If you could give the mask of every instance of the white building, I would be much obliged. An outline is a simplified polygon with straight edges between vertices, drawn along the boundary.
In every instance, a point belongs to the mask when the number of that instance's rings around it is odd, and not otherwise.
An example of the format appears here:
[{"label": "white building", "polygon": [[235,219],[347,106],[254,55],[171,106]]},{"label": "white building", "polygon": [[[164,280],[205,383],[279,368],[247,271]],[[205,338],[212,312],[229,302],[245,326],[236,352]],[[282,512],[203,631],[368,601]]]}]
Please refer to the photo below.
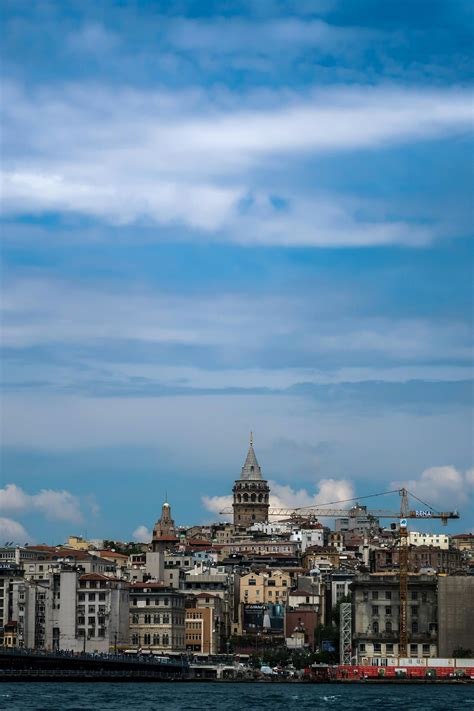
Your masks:
[{"label": "white building", "polygon": [[290,537],[290,541],[294,541],[299,543],[301,552],[304,553],[308,547],[315,546],[324,546],[324,530],[322,526],[315,525],[307,528],[293,528]]},{"label": "white building", "polygon": [[417,546],[431,546],[447,550],[449,549],[449,535],[437,533],[436,534],[421,532],[409,531],[409,544]]},{"label": "white building", "polygon": [[110,652],[115,646],[126,645],[128,641],[129,594],[128,583],[99,574],[84,574],[79,570],[71,568],[58,568],[39,580],[24,580],[15,582],[12,597],[12,621],[17,622],[17,646],[34,649],[83,651],[94,652]]}]

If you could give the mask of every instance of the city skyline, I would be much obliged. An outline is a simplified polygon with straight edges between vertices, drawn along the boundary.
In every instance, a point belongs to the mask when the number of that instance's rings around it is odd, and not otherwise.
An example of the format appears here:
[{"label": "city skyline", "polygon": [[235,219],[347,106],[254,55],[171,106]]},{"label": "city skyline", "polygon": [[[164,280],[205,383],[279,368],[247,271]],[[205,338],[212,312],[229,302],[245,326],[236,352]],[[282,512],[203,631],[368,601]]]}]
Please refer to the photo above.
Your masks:
[{"label": "city skyline", "polygon": [[78,532],[90,538],[132,539],[138,530],[151,529],[167,492],[178,525],[215,520],[243,464],[250,429],[264,477],[281,505],[298,506],[372,494],[404,485],[438,509],[460,509],[461,519],[448,525],[447,533],[474,532],[474,475],[472,451],[472,154],[471,3],[431,2],[429,17],[422,0],[395,3],[291,2],[178,2],[136,2],[3,3],[2,264],[0,539],[55,544]]}]

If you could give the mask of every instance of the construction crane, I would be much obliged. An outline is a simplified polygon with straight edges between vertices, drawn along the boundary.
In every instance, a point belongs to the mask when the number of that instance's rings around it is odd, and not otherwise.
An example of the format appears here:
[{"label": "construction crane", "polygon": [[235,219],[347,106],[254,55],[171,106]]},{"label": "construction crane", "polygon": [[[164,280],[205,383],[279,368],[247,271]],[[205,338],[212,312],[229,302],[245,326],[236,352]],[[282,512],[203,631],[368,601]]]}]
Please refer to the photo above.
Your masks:
[{"label": "construction crane", "polygon": [[[433,507],[409,492],[404,488],[350,499],[331,502],[317,506],[312,506],[293,508],[270,508],[268,516],[275,521],[287,518],[295,520],[303,518],[309,518],[316,519],[324,517],[355,517],[359,515],[360,509],[358,502],[365,499],[397,493],[401,496],[400,510],[396,512],[383,509],[364,509],[364,513],[375,519],[383,518],[399,520],[399,593],[400,597],[399,616],[399,657],[406,657],[408,646],[408,540],[407,519],[414,519],[430,520],[434,519],[441,520],[442,525],[447,525],[448,520],[461,518],[457,511],[443,512],[436,511]],[[411,509],[409,505],[409,495],[425,508]],[[351,502],[356,502],[352,508],[329,508],[338,504],[347,504]],[[223,515],[228,515],[233,512],[230,507],[219,512]]]}]

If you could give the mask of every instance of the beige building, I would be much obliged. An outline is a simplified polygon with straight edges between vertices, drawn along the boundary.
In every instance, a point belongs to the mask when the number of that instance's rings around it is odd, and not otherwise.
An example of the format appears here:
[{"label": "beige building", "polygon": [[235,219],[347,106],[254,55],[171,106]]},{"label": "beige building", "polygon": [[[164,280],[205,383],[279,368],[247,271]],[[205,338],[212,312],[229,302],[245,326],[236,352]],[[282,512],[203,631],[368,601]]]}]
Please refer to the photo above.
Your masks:
[{"label": "beige building", "polygon": [[94,544],[91,542],[85,539],[80,536],[69,536],[66,545],[66,547],[76,550],[88,551],[90,548],[94,548]]},{"label": "beige building", "polygon": [[130,587],[130,616],[129,620],[130,640],[130,646],[138,650],[149,650],[153,652],[185,652],[185,596],[182,592],[165,587],[159,583],[153,582],[134,583]]},{"label": "beige building", "polygon": [[252,572],[240,578],[240,602],[244,604],[286,604],[288,597],[288,593],[291,586],[291,579],[289,575],[278,570],[274,571],[260,573]]},{"label": "beige building", "polygon": [[186,611],[186,650],[191,653],[210,654],[216,654],[224,651],[225,630],[224,625],[225,606],[223,600],[218,596],[207,593],[201,593],[188,599]]},{"label": "beige building", "polygon": [[226,544],[222,549],[222,553],[227,555],[234,554],[242,554],[248,556],[267,555],[278,554],[287,557],[296,557],[299,543],[286,540],[261,540],[261,541],[250,539],[240,541]]},{"label": "beige building", "polygon": [[451,542],[452,546],[458,550],[473,553],[474,551],[474,533],[468,533],[466,534],[459,534],[451,536]]},{"label": "beige building", "polygon": [[315,546],[311,548],[308,548],[302,557],[302,562],[305,569],[308,570],[318,568],[325,571],[339,568],[340,562],[340,554],[336,548]]}]

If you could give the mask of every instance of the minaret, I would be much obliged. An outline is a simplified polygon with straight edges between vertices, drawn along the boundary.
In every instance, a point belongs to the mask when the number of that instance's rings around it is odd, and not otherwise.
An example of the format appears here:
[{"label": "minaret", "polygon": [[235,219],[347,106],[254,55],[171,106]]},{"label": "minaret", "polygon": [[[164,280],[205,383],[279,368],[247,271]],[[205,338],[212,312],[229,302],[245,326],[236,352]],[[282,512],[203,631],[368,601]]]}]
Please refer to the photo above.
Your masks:
[{"label": "minaret", "polygon": [[259,522],[264,522],[268,520],[269,502],[269,498],[270,490],[267,481],[262,478],[261,468],[258,463],[253,446],[253,434],[251,431],[250,436],[250,444],[246,459],[242,468],[240,479],[236,480],[233,489],[233,517],[234,525],[239,526],[250,526],[254,523]]}]

